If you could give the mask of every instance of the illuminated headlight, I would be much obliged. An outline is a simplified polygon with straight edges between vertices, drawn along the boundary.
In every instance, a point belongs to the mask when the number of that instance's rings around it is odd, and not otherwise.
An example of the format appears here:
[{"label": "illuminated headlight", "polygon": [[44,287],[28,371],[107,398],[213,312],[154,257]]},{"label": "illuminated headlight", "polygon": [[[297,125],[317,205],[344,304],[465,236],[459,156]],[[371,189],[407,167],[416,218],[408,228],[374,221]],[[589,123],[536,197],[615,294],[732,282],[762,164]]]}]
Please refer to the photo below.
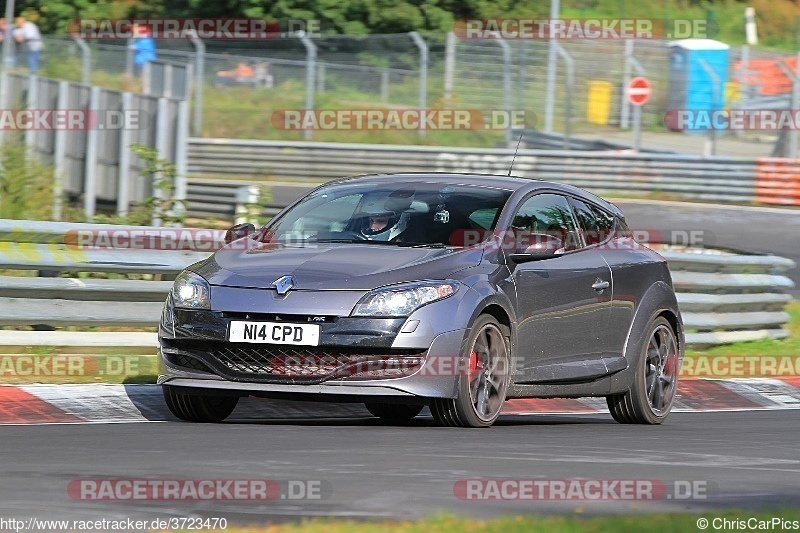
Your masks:
[{"label": "illuminated headlight", "polygon": [[401,285],[374,290],[361,299],[353,311],[352,316],[407,316],[420,307],[433,302],[449,297],[457,291],[459,285],[454,282],[420,282],[416,283]]},{"label": "illuminated headlight", "polygon": [[185,271],[178,275],[171,290],[174,306],[178,308],[201,309],[210,309],[210,289],[207,281],[198,275],[188,271]]}]

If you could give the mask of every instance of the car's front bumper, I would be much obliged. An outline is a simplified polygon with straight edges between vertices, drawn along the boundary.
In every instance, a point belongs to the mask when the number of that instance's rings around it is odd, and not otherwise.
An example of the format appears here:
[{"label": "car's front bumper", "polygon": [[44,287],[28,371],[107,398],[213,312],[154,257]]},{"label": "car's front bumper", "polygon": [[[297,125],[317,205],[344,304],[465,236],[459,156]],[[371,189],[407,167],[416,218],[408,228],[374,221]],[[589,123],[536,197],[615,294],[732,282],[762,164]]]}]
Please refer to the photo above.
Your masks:
[{"label": "car's front bumper", "polygon": [[[353,307],[364,296],[364,291],[293,291],[280,298],[274,290],[212,286],[211,307],[222,311],[175,309],[168,297],[159,329],[159,383],[172,386],[260,395],[293,395],[307,399],[375,397],[381,396],[414,398],[455,397],[459,378],[464,372],[464,342],[477,294],[465,289],[446,299],[421,307],[405,318],[381,318],[348,316]],[[320,324],[319,346],[300,346],[259,343],[233,343],[228,341],[230,324],[234,320]]]},{"label": "car's front bumper", "polygon": [[[400,377],[370,377],[360,373],[345,377],[323,377],[271,376],[233,377],[229,375],[223,376],[213,371],[203,371],[176,364],[175,356],[186,351],[168,347],[164,342],[159,348],[159,384],[200,389],[237,391],[244,395],[264,393],[304,396],[308,399],[321,399],[325,396],[374,397],[455,397],[457,381],[464,369],[459,354],[463,353],[462,345],[466,330],[455,330],[437,335],[429,348],[414,356],[421,360],[421,364]],[[363,369],[376,368],[368,361],[364,363]],[[297,363],[302,364],[303,360],[301,356]]]}]

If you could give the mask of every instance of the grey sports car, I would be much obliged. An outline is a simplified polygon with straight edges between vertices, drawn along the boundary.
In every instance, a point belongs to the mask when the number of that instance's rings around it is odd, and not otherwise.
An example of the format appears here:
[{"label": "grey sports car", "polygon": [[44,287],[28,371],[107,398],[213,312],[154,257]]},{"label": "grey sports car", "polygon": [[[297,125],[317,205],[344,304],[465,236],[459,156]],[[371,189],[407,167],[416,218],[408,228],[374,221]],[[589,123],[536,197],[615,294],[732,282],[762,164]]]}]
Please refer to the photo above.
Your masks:
[{"label": "grey sports car", "polygon": [[633,239],[620,210],[612,204],[573,186],[515,177],[434,173],[366,176],[335,181],[319,187],[294,202],[258,231],[251,223],[231,227],[224,247],[206,260],[190,266],[178,276],[167,299],[160,324],[160,378],[167,405],[178,418],[193,421],[221,421],[231,414],[240,397],[249,395],[313,400],[363,402],[373,415],[389,420],[406,420],[417,416],[427,404],[436,423],[449,426],[486,427],[496,421],[507,398],[604,396],[614,419],[623,423],[661,424],[673,405],[684,346],[683,326],[665,259]]}]

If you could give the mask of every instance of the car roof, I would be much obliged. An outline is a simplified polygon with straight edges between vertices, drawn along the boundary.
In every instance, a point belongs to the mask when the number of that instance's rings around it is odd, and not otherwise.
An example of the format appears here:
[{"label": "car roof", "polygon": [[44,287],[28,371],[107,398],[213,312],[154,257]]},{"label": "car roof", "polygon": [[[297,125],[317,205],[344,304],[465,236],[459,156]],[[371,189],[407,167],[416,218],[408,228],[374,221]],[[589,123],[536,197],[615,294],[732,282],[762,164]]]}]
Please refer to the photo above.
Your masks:
[{"label": "car roof", "polygon": [[513,192],[522,189],[527,189],[532,192],[539,189],[546,190],[555,190],[559,192],[568,193],[584,198],[619,216],[624,216],[620,209],[615,205],[586,190],[567,184],[541,180],[519,176],[510,176],[486,174],[463,173],[426,172],[415,173],[377,174],[349,177],[336,180],[337,183],[350,182],[377,183],[388,180],[396,181],[400,179],[410,182],[446,181],[452,185],[468,185],[489,187],[508,190]]}]

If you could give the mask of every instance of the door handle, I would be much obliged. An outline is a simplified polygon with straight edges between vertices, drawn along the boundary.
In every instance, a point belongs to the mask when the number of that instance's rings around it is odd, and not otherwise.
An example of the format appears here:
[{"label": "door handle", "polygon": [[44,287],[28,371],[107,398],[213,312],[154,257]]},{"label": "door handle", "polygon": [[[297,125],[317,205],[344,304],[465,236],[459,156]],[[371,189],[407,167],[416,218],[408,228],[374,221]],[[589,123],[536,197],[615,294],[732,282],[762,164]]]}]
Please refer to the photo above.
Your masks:
[{"label": "door handle", "polygon": [[592,283],[592,288],[598,291],[601,291],[608,288],[610,284],[609,283],[608,281],[603,281],[598,279],[593,285]]}]

